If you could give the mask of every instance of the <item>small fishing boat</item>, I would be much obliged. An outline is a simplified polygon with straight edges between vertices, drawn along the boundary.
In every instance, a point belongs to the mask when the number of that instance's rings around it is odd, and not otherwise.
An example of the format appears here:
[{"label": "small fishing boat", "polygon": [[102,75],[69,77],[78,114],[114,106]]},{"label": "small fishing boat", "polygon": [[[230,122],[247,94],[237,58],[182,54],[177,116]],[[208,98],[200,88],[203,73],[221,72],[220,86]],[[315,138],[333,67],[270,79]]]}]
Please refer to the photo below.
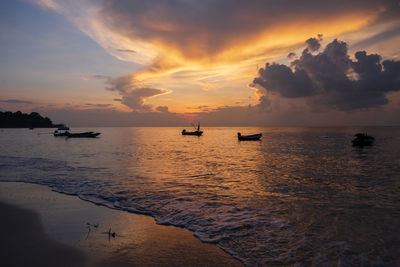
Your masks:
[{"label": "small fishing boat", "polygon": [[69,132],[70,128],[68,127],[59,127],[58,129],[54,131],[53,135],[56,137],[60,137],[75,138],[94,138],[101,134],[100,133],[96,133],[92,131],[88,132],[76,133],[71,133]]},{"label": "small fishing boat", "polygon": [[375,138],[366,134],[362,133],[358,133],[354,135],[356,138],[352,140],[352,142],[353,146],[357,146],[361,147],[364,146],[368,146],[372,145],[375,139]]},{"label": "small fishing boat", "polygon": [[91,132],[75,133],[70,133],[68,132],[69,133],[65,136],[68,138],[94,138],[101,134],[102,133],[95,132],[89,131]]},{"label": "small fishing boat", "polygon": [[241,141],[254,141],[261,140],[259,139],[263,136],[262,135],[261,133],[252,135],[241,135],[240,131],[238,134],[237,132],[238,140]]},{"label": "small fishing boat", "polygon": [[68,135],[69,134],[68,130],[71,128],[68,127],[59,127],[58,129],[54,131],[53,135],[56,137],[60,137],[64,136],[64,137]]},{"label": "small fishing boat", "polygon": [[197,128],[195,131],[190,132],[185,129],[182,130],[182,135],[190,135],[201,136],[203,133],[203,131],[200,131],[200,123],[198,123]]}]

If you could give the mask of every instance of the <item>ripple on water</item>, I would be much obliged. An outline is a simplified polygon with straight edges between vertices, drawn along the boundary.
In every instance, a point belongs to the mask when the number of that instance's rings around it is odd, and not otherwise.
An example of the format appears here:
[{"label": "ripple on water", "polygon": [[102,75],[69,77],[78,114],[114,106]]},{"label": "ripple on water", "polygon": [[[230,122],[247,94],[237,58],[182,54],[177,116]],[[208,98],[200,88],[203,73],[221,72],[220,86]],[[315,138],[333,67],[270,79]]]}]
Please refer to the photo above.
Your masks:
[{"label": "ripple on water", "polygon": [[[289,264],[312,265],[396,265],[399,261],[399,229],[394,222],[399,220],[400,150],[399,129],[376,128],[376,135],[391,141],[384,142],[378,137],[376,146],[363,150],[355,149],[348,145],[356,129],[325,129],[313,128],[291,129],[279,128],[247,129],[242,131],[263,131],[263,142],[240,143],[234,138],[237,130],[232,128],[217,128],[208,130],[204,137],[193,139],[180,137],[174,128],[135,128],[117,129],[111,128],[102,130],[103,134],[101,139],[76,146],[71,142],[58,142],[55,138],[42,139],[40,150],[35,148],[33,137],[25,138],[22,133],[18,142],[1,138],[0,145],[1,151],[17,151],[6,156],[0,155],[0,180],[31,182],[50,186],[56,191],[78,195],[83,199],[110,207],[153,216],[158,223],[186,227],[203,241],[217,243],[224,249],[250,265],[285,265]],[[31,146],[33,151],[18,149],[19,143],[24,147]],[[78,155],[78,161],[69,155]],[[161,138],[159,131],[165,131]],[[221,144],[220,139],[227,140]]]}]

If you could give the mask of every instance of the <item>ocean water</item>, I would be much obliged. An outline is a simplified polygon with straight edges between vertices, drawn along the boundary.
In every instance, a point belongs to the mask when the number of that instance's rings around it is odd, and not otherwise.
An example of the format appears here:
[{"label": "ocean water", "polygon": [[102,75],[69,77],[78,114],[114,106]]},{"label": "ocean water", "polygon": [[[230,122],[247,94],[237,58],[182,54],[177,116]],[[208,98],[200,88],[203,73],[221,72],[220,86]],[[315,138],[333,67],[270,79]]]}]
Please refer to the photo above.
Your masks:
[{"label": "ocean water", "polygon": [[[195,236],[205,242],[214,242],[247,265],[349,266],[400,265],[400,127],[342,128],[230,128],[205,127],[203,137],[180,135],[181,128],[103,128],[89,129],[103,132],[98,139],[68,139],[52,136],[49,129],[0,129],[0,181],[21,181],[47,185],[60,192],[77,195],[83,199],[115,208],[153,216],[157,223],[184,227],[193,231]],[[350,146],[353,134],[363,130],[376,137],[375,145],[361,149]],[[259,142],[238,142],[235,135],[239,130],[242,134],[263,132],[263,139]]]}]

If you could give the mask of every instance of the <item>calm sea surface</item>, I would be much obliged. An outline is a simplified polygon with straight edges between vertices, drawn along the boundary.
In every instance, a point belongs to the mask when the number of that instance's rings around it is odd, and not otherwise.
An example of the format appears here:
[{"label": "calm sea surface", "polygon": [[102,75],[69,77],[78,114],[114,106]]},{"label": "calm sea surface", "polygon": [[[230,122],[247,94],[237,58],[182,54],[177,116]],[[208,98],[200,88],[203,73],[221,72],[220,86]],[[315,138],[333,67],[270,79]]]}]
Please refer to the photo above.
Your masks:
[{"label": "calm sea surface", "polygon": [[[105,128],[89,129],[103,132],[98,139],[67,139],[50,135],[50,129],[0,129],[0,181],[22,181],[48,185],[57,191],[77,195],[84,199],[129,211],[152,215],[158,223],[181,226],[192,230],[197,237],[206,242],[216,242],[224,249],[248,265],[278,265],[287,264],[336,266],[363,265],[400,265],[400,127],[350,128],[205,128],[203,137],[180,135],[181,128]],[[366,130],[377,139],[375,145],[361,149],[351,147],[351,141],[354,133]],[[242,134],[263,132],[262,142],[238,142],[235,135],[239,130]]]}]

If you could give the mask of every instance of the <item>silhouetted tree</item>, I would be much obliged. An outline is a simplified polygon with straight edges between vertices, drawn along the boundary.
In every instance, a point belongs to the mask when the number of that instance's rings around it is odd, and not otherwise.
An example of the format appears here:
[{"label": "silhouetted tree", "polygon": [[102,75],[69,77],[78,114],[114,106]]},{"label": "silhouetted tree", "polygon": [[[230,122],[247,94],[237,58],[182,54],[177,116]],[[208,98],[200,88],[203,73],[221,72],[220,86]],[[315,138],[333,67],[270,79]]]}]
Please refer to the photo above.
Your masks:
[{"label": "silhouetted tree", "polygon": [[51,120],[47,117],[43,118],[39,113],[35,112],[31,112],[29,115],[20,111],[17,111],[13,113],[9,111],[3,112],[0,111],[0,128],[44,128],[57,127],[57,125],[54,125]]}]

